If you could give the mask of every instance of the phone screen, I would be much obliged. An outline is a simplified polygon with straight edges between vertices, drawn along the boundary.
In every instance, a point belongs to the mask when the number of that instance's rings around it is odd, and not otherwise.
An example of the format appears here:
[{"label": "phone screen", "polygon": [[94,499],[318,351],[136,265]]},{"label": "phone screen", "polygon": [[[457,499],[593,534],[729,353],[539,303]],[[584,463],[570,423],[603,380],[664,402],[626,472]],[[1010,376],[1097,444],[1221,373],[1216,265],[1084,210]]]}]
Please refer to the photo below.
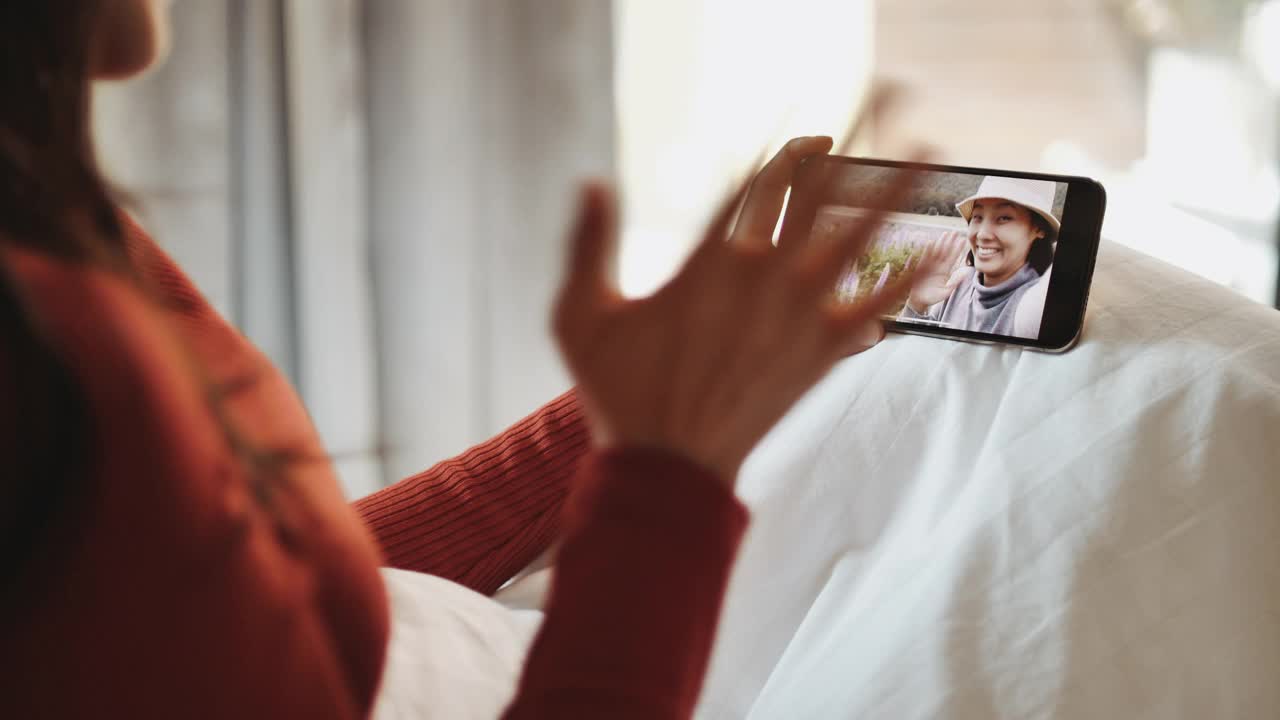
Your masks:
[{"label": "phone screen", "polygon": [[[886,316],[894,329],[979,339],[995,339],[1061,350],[1063,329],[1045,319],[1063,315],[1050,311],[1066,302],[1078,305],[1082,320],[1088,277],[1082,291],[1073,257],[1071,280],[1054,284],[1055,267],[1064,246],[1087,245],[1088,241],[1063,242],[1075,236],[1086,221],[1068,214],[1074,178],[948,168],[918,169],[907,196],[887,206],[887,219],[874,231],[863,255],[846,270],[834,291],[841,300],[852,301],[879,290],[911,267],[918,272],[915,290]],[[885,204],[884,193],[900,170],[898,164],[824,157],[823,189],[810,198],[810,241],[829,241],[846,236],[859,219]],[[1090,277],[1097,244],[1096,236],[1090,246],[1076,249],[1087,254]]]}]

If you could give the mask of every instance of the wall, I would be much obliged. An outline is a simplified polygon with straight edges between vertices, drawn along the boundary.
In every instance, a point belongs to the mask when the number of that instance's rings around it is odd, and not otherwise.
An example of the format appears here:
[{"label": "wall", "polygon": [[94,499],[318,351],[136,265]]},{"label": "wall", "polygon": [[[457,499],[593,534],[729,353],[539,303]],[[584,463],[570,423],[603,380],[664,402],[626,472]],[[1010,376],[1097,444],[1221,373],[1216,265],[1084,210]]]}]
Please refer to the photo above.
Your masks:
[{"label": "wall", "polygon": [[908,139],[924,140],[938,147],[944,162],[1001,168],[1039,169],[1046,145],[1058,139],[1072,142],[1111,167],[1126,167],[1144,153],[1145,111],[1144,68],[1141,49],[1122,30],[1107,5],[1096,0],[970,0],[961,4],[944,0],[880,0],[875,9],[876,74],[900,80],[908,91],[892,121],[877,128],[874,151],[878,154],[901,154]]}]

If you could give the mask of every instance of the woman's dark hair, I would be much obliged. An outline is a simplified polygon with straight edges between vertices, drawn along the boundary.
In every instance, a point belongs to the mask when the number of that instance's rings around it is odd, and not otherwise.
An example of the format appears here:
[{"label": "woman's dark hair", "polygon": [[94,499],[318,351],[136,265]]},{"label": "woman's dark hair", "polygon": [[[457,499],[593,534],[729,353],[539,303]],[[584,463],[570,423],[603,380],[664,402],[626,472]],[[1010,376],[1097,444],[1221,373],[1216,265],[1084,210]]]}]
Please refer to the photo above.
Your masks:
[{"label": "woman's dark hair", "polygon": [[[89,131],[90,76],[89,67],[90,34],[100,0],[48,0],[0,3],[0,245],[21,246],[73,262],[94,262],[119,269],[125,266],[118,221],[96,163]],[[30,587],[32,572],[57,561],[48,554],[75,543],[74,533],[84,507],[92,428],[86,398],[71,372],[46,339],[24,303],[18,285],[0,265],[0,343],[6,416],[17,421],[0,439],[6,471],[0,475],[0,607],[9,612],[21,598],[20,586]]]},{"label": "woman's dark hair", "polygon": [[93,27],[105,0],[43,0],[39,2],[0,2],[0,133],[0,236],[3,242],[20,245],[73,262],[92,262],[123,270],[127,267],[121,240],[121,229],[111,192],[100,171],[92,143],[90,116],[91,86],[90,52]]},{"label": "woman's dark hair", "polygon": [[[1043,275],[1053,262],[1054,250],[1057,239],[1057,233],[1047,219],[1038,213],[1024,207],[1028,213],[1033,227],[1041,232],[1041,236],[1035,239],[1029,249],[1026,264],[1030,265],[1038,274]],[[971,268],[974,264],[974,257],[971,249],[966,255],[965,264]]]},{"label": "woman's dark hair", "polygon": [[[31,581],[55,573],[57,553],[77,546],[80,521],[93,500],[87,496],[95,428],[84,390],[43,332],[35,310],[25,303],[20,284],[7,271],[2,250],[12,245],[71,263],[89,265],[116,273],[136,285],[146,298],[161,298],[130,261],[115,193],[100,171],[91,133],[92,35],[102,8],[112,0],[4,0],[0,2],[0,391],[6,403],[0,418],[20,418],[21,427],[0,428],[0,534],[0,613],[18,602],[31,602]],[[260,451],[237,433],[223,411],[225,398],[250,386],[257,377],[241,377],[220,386],[205,382],[209,408],[224,431],[230,450],[244,463],[256,498],[271,512],[275,487],[267,481],[279,477],[281,466],[312,458],[292,451]],[[290,527],[273,511],[281,541],[295,548]]]},{"label": "woman's dark hair", "polygon": [[0,392],[5,399],[4,416],[12,422],[12,427],[0,426],[0,459],[5,465],[0,484],[0,612],[12,613],[33,587],[43,586],[44,571],[58,563],[57,552],[77,543],[75,535],[86,505],[86,475],[92,434],[91,421],[83,391],[65,363],[41,337],[8,274],[0,267],[0,347],[4,356],[0,366]]}]

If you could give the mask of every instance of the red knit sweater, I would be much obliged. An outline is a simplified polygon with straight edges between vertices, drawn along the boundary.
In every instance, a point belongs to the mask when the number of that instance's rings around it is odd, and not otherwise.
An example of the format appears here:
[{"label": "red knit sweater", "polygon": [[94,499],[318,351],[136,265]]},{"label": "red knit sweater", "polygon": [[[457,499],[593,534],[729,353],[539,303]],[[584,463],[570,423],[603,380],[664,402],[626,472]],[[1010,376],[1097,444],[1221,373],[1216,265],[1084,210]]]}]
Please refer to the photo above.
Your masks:
[{"label": "red knit sweater", "polygon": [[[54,571],[31,583],[22,615],[0,618],[0,717],[261,718],[356,718],[368,715],[378,686],[387,639],[388,609],[376,567],[380,563],[440,575],[489,594],[558,538],[561,543],[548,608],[508,717],[686,718],[696,702],[730,565],[746,524],[746,512],[718,480],[678,457],[652,450],[592,451],[574,394],[565,394],[482,446],[348,506],[301,403],[278,370],[214,312],[174,263],[136,227],[129,227],[129,252],[159,294],[159,308],[119,278],[22,251],[0,250],[7,274],[84,391],[94,429],[86,513],[72,542],[55,560]],[[301,455],[268,483],[256,482],[228,427],[256,448],[287,448]],[[0,453],[17,452],[25,441],[21,419],[8,416],[2,398],[25,378],[14,377],[0,352]],[[210,387],[227,390],[221,402],[210,399]],[[231,421],[215,422],[215,407]]]}]

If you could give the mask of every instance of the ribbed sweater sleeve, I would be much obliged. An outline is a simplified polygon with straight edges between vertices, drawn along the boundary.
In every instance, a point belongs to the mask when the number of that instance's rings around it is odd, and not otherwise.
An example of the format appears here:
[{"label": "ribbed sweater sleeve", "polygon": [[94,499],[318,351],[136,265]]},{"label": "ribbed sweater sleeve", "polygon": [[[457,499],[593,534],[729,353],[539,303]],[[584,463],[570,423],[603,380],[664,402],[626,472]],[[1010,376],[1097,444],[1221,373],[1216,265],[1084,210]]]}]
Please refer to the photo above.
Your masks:
[{"label": "ribbed sweater sleeve", "polygon": [[515,700],[504,717],[508,720],[547,718],[673,719],[690,717],[700,692],[732,563],[747,525],[747,511],[721,480],[675,455],[655,450],[630,449],[593,454],[582,466],[566,513],[563,545],[559,552],[544,623],[533,644]]},{"label": "ribbed sweater sleeve", "polygon": [[574,470],[589,447],[590,438],[575,391],[565,393],[494,438],[466,452],[357,501],[354,506],[374,534],[390,566],[438,575],[489,595],[550,546],[560,530],[563,505]]}]

